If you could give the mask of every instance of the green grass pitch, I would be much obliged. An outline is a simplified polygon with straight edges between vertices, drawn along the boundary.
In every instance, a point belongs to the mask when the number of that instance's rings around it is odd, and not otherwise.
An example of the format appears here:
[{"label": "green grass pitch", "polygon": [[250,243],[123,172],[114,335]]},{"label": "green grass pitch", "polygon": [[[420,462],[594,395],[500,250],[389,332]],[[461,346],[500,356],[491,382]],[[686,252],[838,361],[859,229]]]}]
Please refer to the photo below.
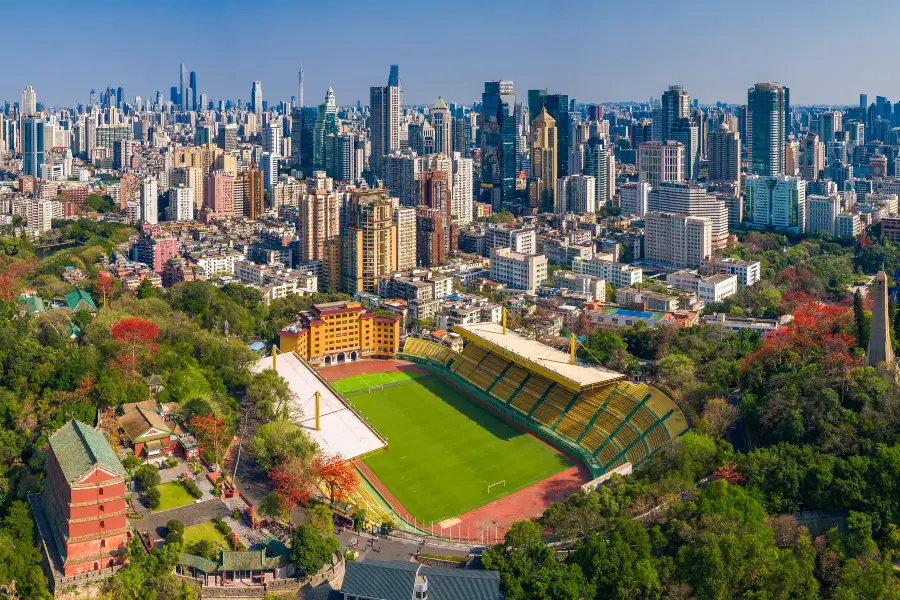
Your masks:
[{"label": "green grass pitch", "polygon": [[[567,458],[535,439],[518,430],[437,377],[425,376],[400,385],[351,395],[350,400],[388,439],[390,450],[370,456],[364,461],[409,513],[423,524],[455,517],[557,474],[572,465]],[[488,495],[487,485],[506,480],[506,487],[496,485]]]},{"label": "green grass pitch", "polygon": [[386,372],[382,373],[378,373],[354,376],[342,379],[331,384],[341,394],[360,390],[364,390],[373,387],[414,379],[422,376],[422,373],[394,372]]}]

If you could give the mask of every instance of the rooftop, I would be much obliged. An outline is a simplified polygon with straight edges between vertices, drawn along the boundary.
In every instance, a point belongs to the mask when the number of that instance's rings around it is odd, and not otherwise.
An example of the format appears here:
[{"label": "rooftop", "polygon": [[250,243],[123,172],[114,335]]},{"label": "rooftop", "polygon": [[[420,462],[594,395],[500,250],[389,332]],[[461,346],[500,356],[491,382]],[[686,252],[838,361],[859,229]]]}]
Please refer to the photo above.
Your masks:
[{"label": "rooftop", "polygon": [[71,484],[77,483],[96,466],[100,465],[108,471],[124,476],[125,471],[108,442],[102,433],[75,419],[72,419],[49,437],[49,444],[66,480]]},{"label": "rooftop", "polygon": [[495,323],[479,323],[468,325],[454,325],[454,331],[471,340],[478,339],[490,346],[500,349],[501,354],[512,354],[534,367],[548,371],[567,382],[570,387],[577,389],[623,378],[623,374],[600,367],[589,367],[576,364],[572,366],[569,354],[509,331],[504,335],[502,325]]}]

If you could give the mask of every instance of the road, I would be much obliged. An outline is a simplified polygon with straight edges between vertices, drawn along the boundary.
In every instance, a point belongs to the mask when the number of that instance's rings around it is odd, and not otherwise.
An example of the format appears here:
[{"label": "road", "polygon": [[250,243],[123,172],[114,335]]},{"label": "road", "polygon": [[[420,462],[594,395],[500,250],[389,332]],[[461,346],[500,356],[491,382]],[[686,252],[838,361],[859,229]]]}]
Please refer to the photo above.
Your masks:
[{"label": "road", "polygon": [[376,538],[368,534],[357,534],[345,531],[337,533],[337,538],[344,548],[352,548],[355,541],[359,543],[356,549],[359,553],[359,561],[367,560],[388,561],[399,560],[408,562],[415,556],[418,550],[425,553],[446,556],[455,556],[462,557],[467,555],[467,551],[426,544],[425,546],[413,541],[403,541],[394,539],[388,540],[381,537]]}]

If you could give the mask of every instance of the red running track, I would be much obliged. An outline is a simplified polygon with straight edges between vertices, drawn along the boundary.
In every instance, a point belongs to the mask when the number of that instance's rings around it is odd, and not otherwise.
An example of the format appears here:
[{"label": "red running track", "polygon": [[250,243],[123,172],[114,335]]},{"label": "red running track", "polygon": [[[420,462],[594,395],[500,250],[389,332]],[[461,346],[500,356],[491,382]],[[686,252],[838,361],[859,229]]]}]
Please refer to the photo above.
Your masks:
[{"label": "red running track", "polygon": [[[502,540],[506,529],[515,521],[538,517],[552,504],[560,501],[580,490],[581,485],[591,479],[586,468],[570,457],[569,458],[577,465],[533,485],[457,517],[460,522],[442,530],[438,524],[429,528],[433,533],[477,543],[493,543]],[[376,360],[372,359],[319,368],[319,373],[326,381],[331,382],[357,375],[402,371],[427,374],[431,372],[407,361],[397,360]],[[403,515],[407,512],[401,504],[371,470],[360,461],[356,461],[357,466],[365,473],[366,477],[398,514]],[[533,434],[506,420],[529,435]],[[544,441],[532,435],[538,441],[547,445]],[[492,410],[499,418],[504,417]]]}]

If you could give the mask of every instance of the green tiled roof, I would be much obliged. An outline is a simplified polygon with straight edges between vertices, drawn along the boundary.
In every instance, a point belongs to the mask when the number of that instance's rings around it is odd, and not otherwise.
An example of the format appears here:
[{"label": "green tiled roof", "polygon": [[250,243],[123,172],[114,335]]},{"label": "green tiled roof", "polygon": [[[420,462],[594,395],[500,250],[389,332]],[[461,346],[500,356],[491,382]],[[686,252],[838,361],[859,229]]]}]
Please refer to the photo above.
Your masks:
[{"label": "green tiled roof", "polygon": [[87,310],[96,311],[98,310],[96,305],[90,294],[80,289],[76,289],[65,295],[65,300],[68,307],[73,312],[78,309],[79,305],[83,302],[87,305]]},{"label": "green tiled roof", "polygon": [[60,466],[66,480],[71,484],[81,480],[88,471],[96,464],[101,464],[109,470],[124,476],[125,471],[108,442],[102,433],[75,419],[72,419],[48,438],[50,446]]},{"label": "green tiled roof", "polygon": [[387,600],[404,600],[412,598],[417,571],[421,565],[412,562],[392,561],[387,562],[371,561],[351,562],[346,563],[346,569],[341,591],[344,595],[357,596]]},{"label": "green tiled roof", "polygon": [[462,569],[422,567],[418,574],[425,577],[428,583],[428,600],[497,600],[499,596],[500,579],[499,572]]},{"label": "green tiled roof", "polygon": [[242,551],[236,552],[226,551],[222,551],[220,557],[220,571],[226,571],[257,570],[267,570],[279,566],[280,562],[280,557],[266,558],[264,549],[256,551]]},{"label": "green tiled roof", "polygon": [[183,566],[194,568],[208,574],[216,572],[218,569],[218,562],[208,560],[204,557],[186,553],[180,553],[179,564]]},{"label": "green tiled roof", "polygon": [[27,311],[28,315],[32,315],[36,313],[42,313],[46,311],[45,306],[40,296],[35,295],[30,297],[20,297],[20,301],[24,303]]}]

